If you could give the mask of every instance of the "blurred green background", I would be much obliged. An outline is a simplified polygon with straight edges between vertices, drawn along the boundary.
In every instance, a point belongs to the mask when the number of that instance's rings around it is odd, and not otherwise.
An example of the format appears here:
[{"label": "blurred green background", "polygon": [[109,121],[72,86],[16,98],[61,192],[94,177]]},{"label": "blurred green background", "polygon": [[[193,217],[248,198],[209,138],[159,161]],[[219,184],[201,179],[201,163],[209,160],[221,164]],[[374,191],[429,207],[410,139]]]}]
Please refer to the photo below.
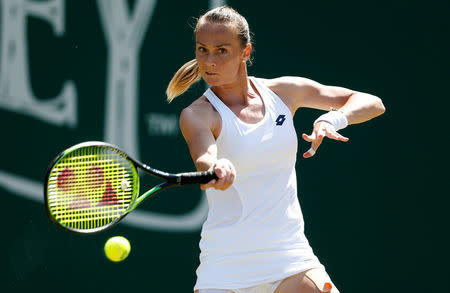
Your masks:
[{"label": "blurred green background", "polygon": [[[297,164],[300,200],[306,223],[306,233],[314,250],[342,292],[449,292],[448,245],[448,157],[446,149],[450,69],[450,1],[186,1],[54,0],[50,1],[0,0],[0,194],[3,210],[0,216],[2,231],[0,250],[6,253],[0,265],[0,292],[99,292],[132,290],[141,292],[192,292],[198,263],[200,228],[206,212],[204,197],[197,187],[169,190],[146,202],[125,221],[104,233],[86,236],[71,234],[58,229],[47,217],[43,203],[42,185],[48,163],[63,149],[85,140],[105,140],[118,144],[141,160],[157,168],[175,172],[194,169],[186,145],[177,127],[179,111],[202,94],[206,85],[199,83],[170,105],[165,100],[165,89],[173,74],[181,65],[194,57],[193,20],[212,6],[227,3],[246,17],[254,36],[254,59],[248,74],[266,78],[288,75],[304,76],[325,84],[341,86],[374,94],[382,98],[387,110],[384,115],[367,123],[349,127],[341,132],[351,138],[347,144],[326,141],[313,159],[305,160],[299,155]],[[131,255],[122,263],[111,263],[103,256],[103,246],[108,237],[121,234],[131,240]],[[311,132],[311,123],[321,112],[302,108],[294,117],[298,133]],[[299,154],[310,146],[301,140]],[[152,184],[144,179],[143,188]]]}]

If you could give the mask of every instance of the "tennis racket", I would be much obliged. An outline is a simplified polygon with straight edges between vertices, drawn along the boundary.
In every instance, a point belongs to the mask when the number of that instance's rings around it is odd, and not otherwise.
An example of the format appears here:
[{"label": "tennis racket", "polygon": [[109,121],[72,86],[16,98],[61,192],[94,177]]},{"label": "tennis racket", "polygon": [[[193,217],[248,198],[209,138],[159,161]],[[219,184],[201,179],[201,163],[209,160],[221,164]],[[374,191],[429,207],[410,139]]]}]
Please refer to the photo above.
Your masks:
[{"label": "tennis racket", "polygon": [[[93,233],[102,231],[115,225],[146,199],[169,187],[192,184],[202,184],[217,178],[214,171],[171,174],[152,168],[133,159],[113,145],[102,142],[85,142],[71,147],[57,156],[50,166],[45,177],[44,190],[44,199],[47,212],[51,220],[63,229],[78,233]],[[155,186],[139,196],[139,179],[138,168],[165,181]]]}]

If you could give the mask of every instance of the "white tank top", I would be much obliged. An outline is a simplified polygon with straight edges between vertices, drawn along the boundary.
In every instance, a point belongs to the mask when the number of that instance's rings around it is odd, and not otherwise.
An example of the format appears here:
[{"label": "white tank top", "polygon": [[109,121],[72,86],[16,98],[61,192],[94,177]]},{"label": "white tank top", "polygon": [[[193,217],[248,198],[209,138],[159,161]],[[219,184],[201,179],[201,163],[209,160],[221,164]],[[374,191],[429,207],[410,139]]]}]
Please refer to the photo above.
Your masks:
[{"label": "white tank top", "polygon": [[218,158],[227,158],[234,164],[237,176],[232,186],[224,191],[209,188],[206,192],[209,206],[208,216],[202,228],[200,244],[200,264],[197,270],[197,282],[194,289],[232,289],[243,288],[282,279],[293,274],[312,268],[321,268],[322,266],[313,252],[304,234],[304,223],[297,195],[297,185],[295,167],[297,152],[297,138],[290,110],[278,96],[254,77],[249,77],[259,93],[265,106],[265,114],[262,120],[254,124],[242,122],[209,88],[204,94],[222,117],[222,126],[220,134],[216,141],[218,152]]}]

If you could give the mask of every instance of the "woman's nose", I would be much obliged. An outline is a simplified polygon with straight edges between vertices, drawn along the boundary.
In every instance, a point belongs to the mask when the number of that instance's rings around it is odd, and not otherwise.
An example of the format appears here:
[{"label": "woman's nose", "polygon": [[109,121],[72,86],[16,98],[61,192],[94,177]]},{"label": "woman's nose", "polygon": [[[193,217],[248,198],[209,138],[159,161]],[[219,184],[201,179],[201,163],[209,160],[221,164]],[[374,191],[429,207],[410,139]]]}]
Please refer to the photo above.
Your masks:
[{"label": "woman's nose", "polygon": [[209,66],[216,66],[216,62],[215,57],[213,54],[209,54],[206,59],[206,64]]}]

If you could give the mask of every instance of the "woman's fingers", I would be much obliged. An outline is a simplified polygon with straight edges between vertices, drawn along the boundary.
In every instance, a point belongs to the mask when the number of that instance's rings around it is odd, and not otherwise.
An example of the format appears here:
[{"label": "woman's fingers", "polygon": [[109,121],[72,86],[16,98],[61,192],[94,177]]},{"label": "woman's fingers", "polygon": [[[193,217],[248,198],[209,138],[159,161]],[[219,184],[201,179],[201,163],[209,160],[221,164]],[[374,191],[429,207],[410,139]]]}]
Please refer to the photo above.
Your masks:
[{"label": "woman's fingers", "polygon": [[302,136],[306,141],[311,142],[311,146],[309,150],[303,154],[304,159],[305,158],[309,158],[315,155],[316,152],[321,143],[322,143],[323,139],[326,135],[325,131],[322,129],[317,129],[319,130],[314,130],[312,134],[308,136],[309,135],[303,134]]},{"label": "woman's fingers", "polygon": [[202,190],[204,190],[211,187],[220,190],[225,190],[231,186],[234,181],[235,175],[236,177],[236,172],[233,165],[228,160],[224,159],[219,159],[214,166],[214,170],[218,178],[210,181],[206,184],[203,184],[200,186]]},{"label": "woman's fingers", "polygon": [[314,132],[310,135],[308,135],[304,133],[302,134],[302,138],[306,141],[311,142],[315,140],[315,134]]},{"label": "woman's fingers", "polygon": [[216,183],[214,187],[215,189],[224,190],[225,190],[230,187],[234,180],[235,176],[235,172],[234,167],[227,162],[225,162],[220,168],[220,173],[219,175],[217,171],[216,173],[219,178]]},{"label": "woman's fingers", "polygon": [[326,135],[328,138],[341,141],[346,142],[350,139],[348,138],[343,136],[337,132],[335,131],[328,131]]},{"label": "woman's fingers", "polygon": [[215,181],[217,180],[213,179],[211,181],[205,184],[201,184],[200,187],[202,190],[206,190],[206,189],[211,187],[215,185],[214,184],[217,182]]},{"label": "woman's fingers", "polygon": [[305,158],[309,158],[315,155],[315,150],[311,147],[308,151],[303,154],[304,159]]},{"label": "woman's fingers", "polygon": [[310,149],[306,152],[303,155],[304,158],[309,158],[315,155],[316,152],[318,148],[322,142],[323,141],[323,137],[318,137],[316,140],[312,141]]},{"label": "woman's fingers", "polygon": [[310,142],[311,142],[311,146],[309,150],[303,154],[304,159],[305,158],[309,158],[313,156],[314,156],[315,152],[316,152],[314,148],[313,147],[314,142],[316,138],[315,132],[314,132],[310,135],[308,135],[304,133],[303,132],[302,137],[305,141]]},{"label": "woman's fingers", "polygon": [[311,142],[311,146],[309,150],[303,154],[303,158],[309,158],[315,155],[316,152],[322,142],[324,137],[328,137],[328,138],[340,141],[346,142],[350,139],[343,136],[334,130],[334,128],[331,124],[327,123],[320,123],[322,124],[317,124],[313,131],[311,135],[304,134],[303,132],[302,137],[305,141]]}]

